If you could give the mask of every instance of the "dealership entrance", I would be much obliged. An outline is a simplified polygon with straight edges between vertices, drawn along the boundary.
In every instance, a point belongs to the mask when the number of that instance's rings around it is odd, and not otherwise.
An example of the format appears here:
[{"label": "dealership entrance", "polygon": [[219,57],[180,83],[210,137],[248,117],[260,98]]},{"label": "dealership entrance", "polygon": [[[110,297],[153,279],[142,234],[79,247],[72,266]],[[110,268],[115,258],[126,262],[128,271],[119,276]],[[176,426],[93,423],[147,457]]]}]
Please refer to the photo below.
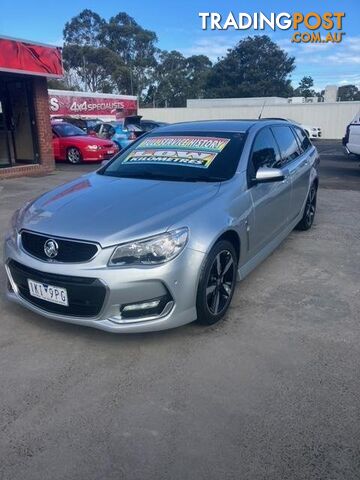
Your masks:
[{"label": "dealership entrance", "polygon": [[35,175],[52,171],[55,167],[52,143],[52,137],[47,86],[47,78],[61,78],[63,74],[61,52],[61,48],[1,36],[0,41],[0,178],[24,175]]},{"label": "dealership entrance", "polygon": [[39,155],[37,143],[37,136],[34,106],[32,100],[33,97],[32,84],[30,80],[26,78],[19,78],[3,75],[0,79],[0,167],[7,167],[25,164],[35,164],[39,163]]}]

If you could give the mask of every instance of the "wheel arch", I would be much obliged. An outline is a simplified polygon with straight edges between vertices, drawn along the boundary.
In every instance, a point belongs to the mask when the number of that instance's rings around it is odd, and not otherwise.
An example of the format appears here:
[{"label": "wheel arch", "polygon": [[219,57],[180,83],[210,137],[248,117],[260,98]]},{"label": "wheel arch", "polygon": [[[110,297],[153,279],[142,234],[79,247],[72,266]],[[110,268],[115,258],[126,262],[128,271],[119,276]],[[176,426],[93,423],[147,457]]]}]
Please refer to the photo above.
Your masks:
[{"label": "wheel arch", "polygon": [[211,246],[209,250],[210,251],[216,243],[222,240],[226,240],[230,242],[234,247],[237,255],[237,261],[239,262],[240,257],[241,253],[241,241],[239,235],[237,231],[233,229],[229,229],[225,231],[219,236],[218,236]]},{"label": "wheel arch", "polygon": [[68,145],[64,148],[66,148],[66,152],[67,152],[71,149],[73,148],[77,149],[81,154],[82,152],[82,151],[81,147],[80,147],[76,145]]}]

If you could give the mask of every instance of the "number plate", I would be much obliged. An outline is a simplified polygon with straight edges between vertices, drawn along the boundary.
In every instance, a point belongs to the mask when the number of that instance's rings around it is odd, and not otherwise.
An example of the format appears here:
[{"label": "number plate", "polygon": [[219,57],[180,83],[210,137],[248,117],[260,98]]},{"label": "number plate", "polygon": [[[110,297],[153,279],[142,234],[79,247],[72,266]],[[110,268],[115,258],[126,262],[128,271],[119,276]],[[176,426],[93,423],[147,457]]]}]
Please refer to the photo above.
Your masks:
[{"label": "number plate", "polygon": [[37,298],[53,303],[60,304],[58,305],[68,306],[68,298],[66,289],[38,282],[28,279],[28,284],[30,295]]},{"label": "number plate", "polygon": [[115,150],[111,149],[113,150],[109,150],[108,149],[107,154],[114,154],[115,152]]}]

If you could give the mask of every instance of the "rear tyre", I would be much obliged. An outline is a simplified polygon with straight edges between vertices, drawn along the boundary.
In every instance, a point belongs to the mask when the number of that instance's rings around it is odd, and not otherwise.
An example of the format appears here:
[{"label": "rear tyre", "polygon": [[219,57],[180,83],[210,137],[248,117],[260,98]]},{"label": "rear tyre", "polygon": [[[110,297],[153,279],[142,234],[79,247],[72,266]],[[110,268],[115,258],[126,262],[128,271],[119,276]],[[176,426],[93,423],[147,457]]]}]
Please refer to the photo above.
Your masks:
[{"label": "rear tyre", "polygon": [[312,184],[306,202],[303,216],[302,218],[295,228],[298,230],[304,231],[308,230],[312,227],[316,211],[317,192],[317,188],[315,184]]},{"label": "rear tyre", "polygon": [[68,162],[74,164],[78,164],[82,162],[82,157],[81,153],[79,149],[75,147],[70,147],[67,151],[67,158]]},{"label": "rear tyre", "polygon": [[205,325],[210,325],[214,324],[223,318],[229,308],[235,288],[237,271],[237,255],[234,247],[229,241],[221,240],[214,245],[214,246],[208,255],[201,272],[197,295],[197,300],[196,304],[197,310],[197,319],[200,324]]}]

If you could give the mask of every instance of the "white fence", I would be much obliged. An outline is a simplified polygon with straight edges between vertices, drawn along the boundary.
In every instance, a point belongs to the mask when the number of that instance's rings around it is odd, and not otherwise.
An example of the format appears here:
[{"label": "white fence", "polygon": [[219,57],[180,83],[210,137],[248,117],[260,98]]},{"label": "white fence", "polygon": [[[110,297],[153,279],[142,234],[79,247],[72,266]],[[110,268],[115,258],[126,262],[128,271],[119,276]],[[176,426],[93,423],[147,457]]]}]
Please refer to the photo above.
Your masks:
[{"label": "white fence", "polygon": [[[306,125],[321,127],[323,134],[323,138],[330,139],[339,139],[343,137],[347,126],[360,109],[360,102],[338,102],[336,103],[296,104],[287,104],[271,105],[265,106],[262,113],[262,117],[274,117],[289,118]],[[225,105],[221,107],[197,108],[154,108],[140,109],[138,113],[146,119],[150,119],[172,123],[186,121],[213,119],[254,119],[258,118],[261,108],[260,106],[231,106]]]}]

